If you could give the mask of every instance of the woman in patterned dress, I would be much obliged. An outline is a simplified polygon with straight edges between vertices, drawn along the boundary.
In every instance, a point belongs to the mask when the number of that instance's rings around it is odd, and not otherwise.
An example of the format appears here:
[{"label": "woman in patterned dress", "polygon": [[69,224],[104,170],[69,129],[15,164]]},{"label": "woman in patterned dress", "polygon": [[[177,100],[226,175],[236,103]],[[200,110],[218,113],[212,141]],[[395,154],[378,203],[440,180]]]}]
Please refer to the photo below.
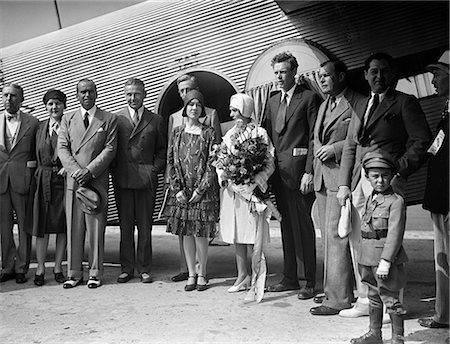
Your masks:
[{"label": "woman in patterned dress", "polygon": [[[214,237],[216,223],[218,219],[219,207],[219,200],[217,176],[211,164],[215,135],[213,129],[202,124],[199,120],[200,116],[205,116],[204,96],[197,90],[192,90],[187,94],[184,102],[183,115],[186,119],[185,124],[175,129],[171,142],[169,142],[167,168],[168,190],[168,198],[165,213],[168,217],[167,231],[177,235],[184,235],[183,245],[187,263],[189,275],[185,290],[190,291],[195,290],[202,291],[207,289],[206,269],[208,250],[208,238]],[[196,255],[198,259],[198,277],[196,273]]]},{"label": "woman in patterned dress", "polygon": [[66,226],[63,197],[64,199],[64,170],[60,161],[57,155],[57,138],[61,120],[66,104],[66,95],[61,91],[52,89],[46,92],[43,99],[44,104],[49,115],[49,119],[41,122],[36,135],[36,154],[38,163],[36,173],[36,191],[34,195],[33,210],[33,218],[32,235],[36,237],[36,253],[38,264],[34,281],[35,285],[40,286],[44,285],[45,262],[49,240],[49,234],[56,234],[55,264],[53,271],[55,280],[59,283],[63,283],[66,280],[63,274],[61,265],[66,251]]}]

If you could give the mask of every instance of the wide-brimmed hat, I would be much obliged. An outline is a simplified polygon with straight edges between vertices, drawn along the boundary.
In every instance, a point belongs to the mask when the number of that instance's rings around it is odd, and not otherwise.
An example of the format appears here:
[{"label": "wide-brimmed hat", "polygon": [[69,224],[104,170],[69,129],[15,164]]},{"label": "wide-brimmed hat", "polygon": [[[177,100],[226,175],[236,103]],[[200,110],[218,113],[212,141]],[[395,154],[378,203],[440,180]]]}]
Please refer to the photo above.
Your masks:
[{"label": "wide-brimmed hat", "polygon": [[101,211],[102,207],[102,198],[99,192],[93,188],[84,186],[80,187],[76,190],[76,197],[80,202],[80,206],[83,212],[93,215],[97,214]]},{"label": "wide-brimmed hat", "polygon": [[447,73],[449,73],[449,71],[450,55],[449,50],[446,50],[439,59],[437,63],[428,65],[426,68],[428,71],[432,72],[435,70],[441,70]]}]

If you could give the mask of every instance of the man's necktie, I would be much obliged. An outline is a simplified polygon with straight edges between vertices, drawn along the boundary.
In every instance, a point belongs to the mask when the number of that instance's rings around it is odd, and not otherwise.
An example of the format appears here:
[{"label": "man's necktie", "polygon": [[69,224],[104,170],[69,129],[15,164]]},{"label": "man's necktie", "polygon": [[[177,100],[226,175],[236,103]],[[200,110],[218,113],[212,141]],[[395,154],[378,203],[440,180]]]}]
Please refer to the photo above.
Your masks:
[{"label": "man's necktie", "polygon": [[59,125],[56,121],[54,124],[53,122],[52,128],[52,132],[51,137],[53,138],[58,136],[58,131]]},{"label": "man's necktie", "polygon": [[379,96],[378,94],[374,94],[374,97],[371,108],[370,108],[364,124],[366,125],[368,122],[371,116],[372,116],[379,104]]},{"label": "man's necktie", "polygon": [[134,126],[138,126],[137,125],[139,121],[139,117],[138,112],[139,111],[135,110],[134,115],[132,119],[134,123]]},{"label": "man's necktie", "polygon": [[330,111],[333,111],[335,109],[337,105],[336,101],[336,97],[332,96],[330,98]]},{"label": "man's necktie", "polygon": [[84,121],[84,125],[86,129],[88,128],[89,124],[88,112],[86,112],[84,116],[83,123]]},{"label": "man's necktie", "polygon": [[16,118],[17,114],[8,114],[7,117],[8,122],[9,121]]},{"label": "man's necktie", "polygon": [[285,92],[282,96],[277,114],[276,120],[276,124],[275,129],[277,133],[281,133],[285,125],[287,102],[286,97],[287,99],[287,95]]}]

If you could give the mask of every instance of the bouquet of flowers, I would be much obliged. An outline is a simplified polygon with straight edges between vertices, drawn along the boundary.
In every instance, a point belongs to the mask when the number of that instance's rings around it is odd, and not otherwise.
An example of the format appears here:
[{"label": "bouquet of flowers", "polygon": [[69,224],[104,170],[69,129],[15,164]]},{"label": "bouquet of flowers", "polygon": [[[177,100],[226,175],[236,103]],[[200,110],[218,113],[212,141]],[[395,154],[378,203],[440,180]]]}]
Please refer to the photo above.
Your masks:
[{"label": "bouquet of flowers", "polygon": [[[250,186],[255,183],[255,176],[259,173],[264,170],[273,158],[269,150],[269,145],[263,136],[258,134],[258,127],[252,123],[237,128],[236,132],[230,136],[230,141],[231,145],[227,145],[225,141],[215,147],[213,165],[223,171],[222,177],[224,180],[221,186],[226,187],[229,181],[236,185]],[[239,193],[251,203],[255,211],[262,212],[267,206],[275,218],[281,221],[281,215],[269,198],[268,193],[263,191],[257,186],[251,194],[245,193]]]}]

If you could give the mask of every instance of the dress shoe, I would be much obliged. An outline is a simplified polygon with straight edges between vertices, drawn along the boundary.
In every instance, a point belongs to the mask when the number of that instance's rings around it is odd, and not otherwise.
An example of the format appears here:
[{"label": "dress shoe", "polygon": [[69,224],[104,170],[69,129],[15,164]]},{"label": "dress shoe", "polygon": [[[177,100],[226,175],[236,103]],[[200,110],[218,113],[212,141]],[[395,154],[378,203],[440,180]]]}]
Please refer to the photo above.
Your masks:
[{"label": "dress shoe", "polygon": [[239,284],[235,285],[234,285],[227,290],[228,293],[233,293],[246,290],[249,288],[251,282],[250,278],[251,277],[247,275]]},{"label": "dress shoe", "polygon": [[68,289],[73,288],[83,283],[84,282],[83,278],[79,279],[76,279],[72,277],[71,277],[63,283],[63,288]]},{"label": "dress shoe", "polygon": [[367,304],[363,304],[356,302],[354,306],[352,308],[348,309],[341,310],[339,313],[340,316],[348,318],[355,318],[369,315],[369,305]]},{"label": "dress shoe", "polygon": [[435,328],[433,329],[440,328],[449,328],[449,324],[445,324],[437,322],[432,318],[422,318],[418,320],[418,321],[421,326],[429,328]]},{"label": "dress shoe", "polygon": [[152,283],[153,280],[152,279],[151,275],[146,272],[144,272],[140,274],[140,279],[142,283]]},{"label": "dress shoe", "polygon": [[194,283],[189,283],[185,285],[184,290],[188,292],[196,289],[197,285],[196,280],[197,282],[197,277],[195,276],[189,276],[188,279],[188,283],[190,279]]},{"label": "dress shoe", "polygon": [[322,305],[320,306],[311,308],[309,312],[313,315],[335,315],[339,314],[340,310],[329,307]]},{"label": "dress shoe", "polygon": [[298,299],[305,300],[310,299],[314,297],[316,293],[315,292],[314,287],[306,287],[306,286],[302,288],[301,289],[297,295]]},{"label": "dress shoe", "polygon": [[294,285],[286,284],[282,282],[279,283],[271,286],[269,286],[267,287],[267,291],[270,292],[280,292],[294,290],[298,290],[299,288],[299,286],[298,285]]},{"label": "dress shoe", "polygon": [[15,279],[16,276],[15,273],[1,273],[0,276],[0,283],[5,282],[12,279]]},{"label": "dress shoe", "polygon": [[129,274],[125,272],[122,273],[118,276],[117,281],[119,283],[125,283],[132,279],[133,277],[133,275],[131,274]]},{"label": "dress shoe", "polygon": [[90,276],[88,281],[87,283],[87,287],[91,289],[93,289],[97,288],[101,286],[101,282],[98,278],[94,276]]},{"label": "dress shoe", "polygon": [[405,343],[404,338],[404,336],[399,334],[392,334],[391,344],[403,344]]},{"label": "dress shoe", "polygon": [[189,275],[189,273],[187,272],[180,272],[180,273],[170,278],[174,282],[178,282],[183,281],[188,279]]},{"label": "dress shoe", "polygon": [[321,295],[317,295],[313,298],[313,302],[318,304],[322,304],[325,298],[326,298],[325,294],[319,294]]},{"label": "dress shoe", "polygon": [[45,274],[39,274],[41,275],[36,274],[34,280],[34,284],[37,286],[43,286],[45,282],[44,275]]},{"label": "dress shoe", "polygon": [[[207,283],[208,283],[205,276],[199,275],[198,275],[196,288],[198,292],[199,291],[204,291],[209,288]],[[199,282],[199,278],[204,280],[202,281],[206,282],[203,284],[197,282]]]},{"label": "dress shoe", "polygon": [[353,344],[383,344],[382,335],[381,337],[381,332],[376,332],[372,330],[368,330],[370,331],[366,333],[360,337],[351,339],[350,343]]},{"label": "dress shoe", "polygon": [[16,279],[16,283],[18,284],[22,284],[27,282],[27,279],[25,274],[23,273],[16,273],[15,277]]},{"label": "dress shoe", "polygon": [[54,278],[57,283],[63,283],[67,280],[66,279],[63,273],[61,272],[54,272]]}]

